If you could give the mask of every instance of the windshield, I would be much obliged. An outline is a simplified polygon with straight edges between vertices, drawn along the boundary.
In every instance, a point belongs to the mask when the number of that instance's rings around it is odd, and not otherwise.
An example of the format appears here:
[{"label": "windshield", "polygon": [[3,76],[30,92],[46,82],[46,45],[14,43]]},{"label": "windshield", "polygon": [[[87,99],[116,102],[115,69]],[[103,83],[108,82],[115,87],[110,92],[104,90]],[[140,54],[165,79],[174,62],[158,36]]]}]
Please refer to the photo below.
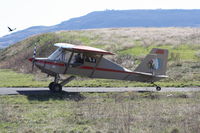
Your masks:
[{"label": "windshield", "polygon": [[59,48],[49,56],[48,59],[53,60],[54,60],[60,61],[67,62],[70,56],[71,52],[69,52],[63,49],[63,48]]},{"label": "windshield", "polygon": [[48,58],[48,59],[52,59],[53,60],[57,58],[61,55],[62,51],[62,48],[59,48],[51,54]]}]

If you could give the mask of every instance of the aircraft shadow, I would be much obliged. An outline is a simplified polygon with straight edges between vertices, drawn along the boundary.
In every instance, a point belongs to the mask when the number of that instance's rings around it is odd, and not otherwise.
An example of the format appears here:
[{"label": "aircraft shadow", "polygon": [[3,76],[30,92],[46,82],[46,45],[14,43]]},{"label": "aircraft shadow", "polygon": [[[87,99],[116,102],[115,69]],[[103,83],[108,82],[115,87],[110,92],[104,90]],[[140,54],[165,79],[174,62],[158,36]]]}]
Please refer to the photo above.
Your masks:
[{"label": "aircraft shadow", "polygon": [[78,92],[69,92],[63,91],[60,93],[54,93],[47,90],[27,90],[29,91],[25,90],[27,91],[17,91],[19,94],[27,96],[28,100],[32,101],[36,100],[34,101],[47,101],[51,99],[52,100],[65,100],[80,101],[85,99],[85,97]]}]

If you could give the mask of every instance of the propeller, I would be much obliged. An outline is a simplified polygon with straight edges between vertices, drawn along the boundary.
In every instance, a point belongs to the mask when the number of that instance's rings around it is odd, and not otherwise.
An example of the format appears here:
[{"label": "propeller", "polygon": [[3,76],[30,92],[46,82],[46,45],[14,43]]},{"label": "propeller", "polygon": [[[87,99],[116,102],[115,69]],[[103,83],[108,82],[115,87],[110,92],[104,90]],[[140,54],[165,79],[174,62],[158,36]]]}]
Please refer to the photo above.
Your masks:
[{"label": "propeller", "polygon": [[37,48],[35,43],[34,51],[33,51],[32,64],[32,72],[33,72],[35,64],[36,51],[36,47]]}]

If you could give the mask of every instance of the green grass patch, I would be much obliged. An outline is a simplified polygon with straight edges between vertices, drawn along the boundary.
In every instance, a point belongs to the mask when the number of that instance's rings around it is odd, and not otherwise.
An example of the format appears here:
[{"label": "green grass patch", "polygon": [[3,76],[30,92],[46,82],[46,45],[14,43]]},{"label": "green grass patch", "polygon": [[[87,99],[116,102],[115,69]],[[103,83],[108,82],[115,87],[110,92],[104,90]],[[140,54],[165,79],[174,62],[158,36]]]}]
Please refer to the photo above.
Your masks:
[{"label": "green grass patch", "polygon": [[189,45],[180,45],[176,46],[170,45],[164,45],[158,46],[152,45],[148,46],[136,45],[134,47],[120,51],[119,54],[123,54],[125,55],[127,54],[138,57],[139,56],[144,56],[148,54],[152,48],[157,48],[168,49],[169,51],[169,60],[174,60],[191,61],[195,61],[199,58],[196,55],[196,54],[198,51],[198,49],[195,49],[196,45],[191,45],[187,44]]},{"label": "green grass patch", "polygon": [[48,82],[44,81],[36,81],[34,76],[30,74],[28,74],[18,73],[11,70],[5,69],[0,69],[0,87],[36,87],[47,86],[48,84]]},{"label": "green grass patch", "polygon": [[85,44],[88,44],[92,41],[87,37],[82,36],[81,38],[80,36],[80,41]]}]

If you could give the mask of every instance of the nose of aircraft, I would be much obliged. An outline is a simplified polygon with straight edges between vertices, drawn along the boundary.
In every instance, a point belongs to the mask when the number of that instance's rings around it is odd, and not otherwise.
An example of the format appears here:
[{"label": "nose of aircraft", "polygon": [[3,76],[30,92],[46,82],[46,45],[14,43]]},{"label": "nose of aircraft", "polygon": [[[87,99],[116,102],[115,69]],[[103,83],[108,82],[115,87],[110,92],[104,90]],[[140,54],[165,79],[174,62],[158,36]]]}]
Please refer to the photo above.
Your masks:
[{"label": "nose of aircraft", "polygon": [[31,58],[27,59],[31,62],[33,61],[33,58]]}]

